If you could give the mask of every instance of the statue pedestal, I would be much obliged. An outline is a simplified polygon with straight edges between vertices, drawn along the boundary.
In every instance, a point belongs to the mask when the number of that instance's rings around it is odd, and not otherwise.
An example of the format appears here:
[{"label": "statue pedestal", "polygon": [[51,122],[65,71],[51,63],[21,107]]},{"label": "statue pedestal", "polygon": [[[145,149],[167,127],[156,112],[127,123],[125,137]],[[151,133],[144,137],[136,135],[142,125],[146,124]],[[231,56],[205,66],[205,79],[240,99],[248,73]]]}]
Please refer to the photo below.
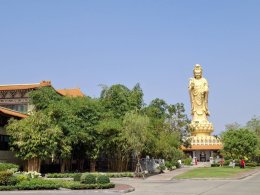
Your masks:
[{"label": "statue pedestal", "polygon": [[214,129],[213,124],[207,121],[203,122],[193,121],[192,122],[190,125],[191,131],[191,133],[194,137],[194,135],[201,136],[210,136],[210,135],[213,131]]}]

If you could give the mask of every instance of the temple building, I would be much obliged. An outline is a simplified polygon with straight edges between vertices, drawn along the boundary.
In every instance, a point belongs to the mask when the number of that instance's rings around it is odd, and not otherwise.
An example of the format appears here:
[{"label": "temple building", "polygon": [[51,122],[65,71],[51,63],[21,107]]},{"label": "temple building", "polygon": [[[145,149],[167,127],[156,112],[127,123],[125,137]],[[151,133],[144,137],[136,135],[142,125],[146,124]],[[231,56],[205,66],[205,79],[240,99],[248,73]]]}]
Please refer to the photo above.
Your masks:
[{"label": "temple building", "polygon": [[189,84],[189,90],[191,105],[191,109],[192,121],[190,125],[191,133],[191,147],[186,148],[182,146],[182,149],[185,153],[190,155],[195,161],[203,162],[207,162],[213,159],[214,155],[217,155],[218,151],[223,148],[221,141],[216,136],[212,136],[214,129],[213,124],[208,121],[209,112],[208,109],[208,96],[209,90],[208,83],[206,79],[202,77],[202,67],[198,64],[196,64],[193,72],[194,74],[194,78],[191,78]]},{"label": "temple building", "polygon": [[[7,123],[10,118],[21,119],[27,117],[34,107],[34,106],[30,104],[29,97],[29,93],[32,91],[42,87],[51,87],[54,89],[51,84],[51,81],[43,81],[39,83],[29,84],[24,84],[4,85],[0,85],[0,162],[19,162],[20,160],[15,157],[14,153],[9,150],[8,141],[9,143],[9,136],[5,132],[4,127]],[[81,97],[85,96],[78,87],[73,89],[61,89],[55,91],[62,96]]]}]

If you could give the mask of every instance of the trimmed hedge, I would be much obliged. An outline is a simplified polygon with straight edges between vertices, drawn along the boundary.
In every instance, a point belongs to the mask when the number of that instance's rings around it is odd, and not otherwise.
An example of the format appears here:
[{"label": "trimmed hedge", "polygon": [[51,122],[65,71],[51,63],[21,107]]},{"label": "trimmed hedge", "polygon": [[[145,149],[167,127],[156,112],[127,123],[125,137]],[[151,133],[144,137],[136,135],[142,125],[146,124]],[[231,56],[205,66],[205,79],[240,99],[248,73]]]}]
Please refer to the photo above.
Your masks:
[{"label": "trimmed hedge", "polygon": [[103,184],[83,184],[79,182],[70,181],[52,180],[37,179],[33,179],[29,181],[24,181],[14,186],[0,186],[0,191],[22,190],[53,190],[61,188],[65,188],[74,190],[89,189],[107,189],[115,187],[115,184],[111,183]]},{"label": "trimmed hedge", "polygon": [[[83,173],[50,173],[45,175],[47,176],[45,177],[50,178],[72,178],[76,179],[74,178],[79,178],[79,174],[81,178],[81,174]],[[97,176],[96,177],[100,175],[105,175],[109,177],[110,178],[127,177],[134,177],[134,173],[130,172],[120,172],[118,173],[88,173],[93,175]],[[74,180],[77,181],[79,180]]]},{"label": "trimmed hedge", "polygon": [[81,179],[80,177],[80,182],[86,184],[96,184],[96,176],[92,174],[82,174]]},{"label": "trimmed hedge", "polygon": [[74,175],[73,180],[76,181],[80,181],[82,174],[80,173],[78,173]]},{"label": "trimmed hedge", "polygon": [[36,190],[53,189],[59,189],[61,186],[61,184],[52,180],[37,179],[33,179],[29,181],[23,181],[16,185],[16,189],[21,190]]},{"label": "trimmed hedge", "polygon": [[0,186],[0,191],[8,191],[17,190],[17,187],[15,186]]},{"label": "trimmed hedge", "polygon": [[45,176],[48,178],[74,178],[75,176],[79,174],[80,173],[50,173]]},{"label": "trimmed hedge", "polygon": [[71,184],[69,187],[69,189],[75,190],[88,189],[105,189],[114,188],[115,186],[116,185],[112,183],[108,183],[106,184]]},{"label": "trimmed hedge", "polygon": [[108,176],[104,175],[100,175],[98,176],[96,182],[97,180],[97,184],[106,184],[110,183],[110,180]]}]

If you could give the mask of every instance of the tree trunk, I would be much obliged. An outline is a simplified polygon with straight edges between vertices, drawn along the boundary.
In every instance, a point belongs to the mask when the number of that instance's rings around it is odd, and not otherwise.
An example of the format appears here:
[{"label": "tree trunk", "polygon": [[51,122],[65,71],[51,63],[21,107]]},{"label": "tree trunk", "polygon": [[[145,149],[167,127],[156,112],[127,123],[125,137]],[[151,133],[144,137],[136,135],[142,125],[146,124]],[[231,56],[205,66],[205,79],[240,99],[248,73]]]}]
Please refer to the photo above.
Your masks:
[{"label": "tree trunk", "polygon": [[77,168],[79,172],[82,172],[84,168],[84,161],[86,160],[82,159],[79,159],[77,162]]},{"label": "tree trunk", "polygon": [[64,173],[65,171],[69,171],[71,167],[71,160],[69,159],[62,159],[61,162],[61,173]]},{"label": "tree trunk", "polygon": [[65,164],[64,160],[61,160],[61,167],[60,172],[63,173],[65,172]]},{"label": "tree trunk", "polygon": [[91,159],[90,162],[90,172],[95,172],[96,170],[96,160],[95,159]]},{"label": "tree trunk", "polygon": [[28,173],[30,171],[34,172],[32,171],[35,171],[40,173],[41,164],[41,160],[37,158],[31,158],[33,159],[28,159],[27,164],[27,169]]}]

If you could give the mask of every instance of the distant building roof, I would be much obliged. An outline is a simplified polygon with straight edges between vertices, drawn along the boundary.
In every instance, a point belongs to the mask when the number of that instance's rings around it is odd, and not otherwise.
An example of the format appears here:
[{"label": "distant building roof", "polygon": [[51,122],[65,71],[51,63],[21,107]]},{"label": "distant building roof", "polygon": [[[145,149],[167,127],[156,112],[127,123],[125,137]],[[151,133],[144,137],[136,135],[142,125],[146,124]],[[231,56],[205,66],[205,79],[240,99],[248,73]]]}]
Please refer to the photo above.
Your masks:
[{"label": "distant building roof", "polygon": [[0,114],[2,114],[12,117],[21,118],[25,118],[29,115],[21,113],[7,108],[3,107],[0,106]]},{"label": "distant building roof", "polygon": [[62,89],[56,90],[58,93],[64,96],[79,97],[81,97],[86,96],[81,92],[80,88],[75,88],[71,89]]},{"label": "distant building roof", "polygon": [[[4,91],[19,90],[31,90],[36,89],[42,87],[52,87],[51,81],[41,81],[40,83],[26,84],[14,84],[4,85],[0,85],[0,91]],[[80,88],[73,88],[71,89],[62,89],[56,90],[58,94],[62,95],[63,96],[80,97],[86,96],[81,92]]]},{"label": "distant building roof", "polygon": [[4,85],[0,85],[0,91],[18,90],[27,89],[35,89],[40,87],[51,86],[51,81],[41,81],[40,83],[28,84],[18,84]]}]

